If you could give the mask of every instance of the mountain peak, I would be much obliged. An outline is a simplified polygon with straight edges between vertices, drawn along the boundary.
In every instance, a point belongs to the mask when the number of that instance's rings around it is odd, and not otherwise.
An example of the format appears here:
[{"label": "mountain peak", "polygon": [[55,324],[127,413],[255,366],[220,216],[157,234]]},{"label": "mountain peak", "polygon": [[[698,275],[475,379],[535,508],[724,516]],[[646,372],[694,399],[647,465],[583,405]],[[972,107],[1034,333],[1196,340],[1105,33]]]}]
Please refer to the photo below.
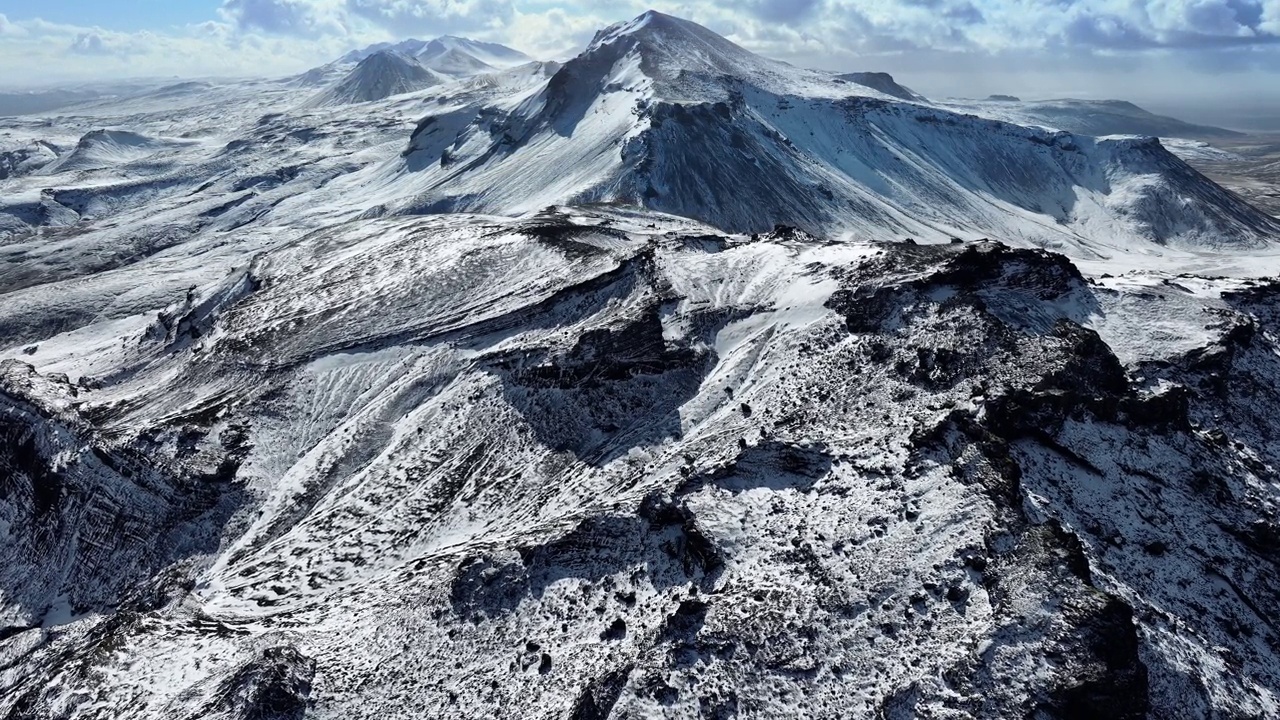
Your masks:
[{"label": "mountain peak", "polygon": [[442,79],[414,58],[397,49],[386,47],[374,51],[359,61],[355,67],[335,85],[308,103],[312,107],[327,107],[380,100],[390,96],[415,91],[441,83]]},{"label": "mountain peak", "polygon": [[[638,60],[640,74],[653,81],[655,92],[668,99],[705,100],[726,97],[725,79],[732,78],[771,88],[792,85],[798,71],[784,63],[760,57],[697,23],[651,10],[631,20],[615,24],[598,32],[584,53],[566,65],[569,73],[576,73],[575,65],[585,74],[599,73],[602,68],[625,86],[635,75],[630,61]],[[784,82],[773,82],[784,77],[790,79]]]},{"label": "mountain peak", "polygon": [[684,25],[693,25],[698,28],[695,23],[651,9],[634,18],[631,23],[637,30],[646,27],[656,28],[669,27],[678,27]]},{"label": "mountain peak", "polygon": [[592,48],[612,44],[625,38],[632,38],[639,41],[711,42],[717,44],[729,45],[738,50],[743,51],[724,38],[697,23],[661,13],[654,10],[650,10],[633,19],[615,24],[600,31],[591,44]]},{"label": "mountain peak", "polygon": [[416,62],[407,54],[398,49],[390,48],[382,48],[371,53],[361,60],[359,64],[396,63],[412,63]]}]

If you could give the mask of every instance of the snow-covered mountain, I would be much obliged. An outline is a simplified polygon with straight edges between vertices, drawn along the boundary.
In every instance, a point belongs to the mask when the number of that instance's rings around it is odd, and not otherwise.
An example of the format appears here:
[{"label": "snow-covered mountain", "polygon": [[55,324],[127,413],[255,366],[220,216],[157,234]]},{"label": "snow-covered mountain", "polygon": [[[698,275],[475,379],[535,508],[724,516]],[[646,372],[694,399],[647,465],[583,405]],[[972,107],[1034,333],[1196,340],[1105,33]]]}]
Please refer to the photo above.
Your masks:
[{"label": "snow-covered mountain", "polygon": [[453,36],[442,36],[428,41],[409,39],[393,43],[378,43],[350,53],[340,58],[339,63],[354,64],[376,53],[391,50],[417,59],[427,67],[440,70],[452,63],[456,63],[472,72],[491,71],[497,69],[507,69],[531,62],[533,58],[521,52],[500,44],[480,41]]},{"label": "snow-covered mountain", "polygon": [[324,91],[309,101],[308,108],[368,102],[480,75],[515,68],[535,62],[530,57],[502,45],[449,36],[445,36],[428,41],[410,39],[395,43],[380,43],[349,53],[336,61],[309,71],[291,81],[303,87],[326,87]]},{"label": "snow-covered mountain", "polygon": [[316,68],[291,79],[292,83],[305,87],[321,87],[331,85],[338,79],[349,73],[361,63],[376,55],[390,53],[410,58],[444,80],[456,80],[477,75],[510,69],[533,62],[533,58],[503,45],[450,36],[444,36],[430,40],[409,39],[393,43],[387,42],[374,44],[361,49],[352,51],[332,62]]},{"label": "snow-covered mountain", "polygon": [[162,87],[50,116],[0,120],[0,719],[691,718],[1263,718],[1280,716],[1280,435],[1280,286],[1275,224],[1148,140],[1056,134],[948,111],[857,82],[760,58],[695,25],[653,13],[605,30],[571,63],[522,63],[355,105],[306,106],[319,90],[294,78]]},{"label": "snow-covered mountain", "polygon": [[380,50],[361,59],[350,72],[308,103],[308,107],[327,107],[369,102],[416,91],[451,81],[453,78],[425,67],[414,58],[394,50]]},{"label": "snow-covered mountain", "polygon": [[503,45],[450,36],[444,36],[425,43],[414,55],[426,66],[447,73],[451,67],[458,67],[458,73],[467,72],[473,73],[498,69],[508,69],[533,62],[534,59],[523,53]]},{"label": "snow-covered mountain", "polygon": [[1044,131],[956,113],[900,99],[868,87],[761,58],[695,24],[654,12],[600,32],[583,54],[565,64],[540,93],[512,106],[446,107],[423,120],[399,166],[388,168],[387,196],[417,194],[401,211],[527,212],[553,203],[620,202],[699,219],[730,231],[759,232],[781,222],[824,234],[923,236],[929,238],[998,236],[1084,252],[1105,252],[1143,242],[1204,247],[1258,245],[1277,235],[1276,222],[1204,178],[1152,139],[1096,138]]}]

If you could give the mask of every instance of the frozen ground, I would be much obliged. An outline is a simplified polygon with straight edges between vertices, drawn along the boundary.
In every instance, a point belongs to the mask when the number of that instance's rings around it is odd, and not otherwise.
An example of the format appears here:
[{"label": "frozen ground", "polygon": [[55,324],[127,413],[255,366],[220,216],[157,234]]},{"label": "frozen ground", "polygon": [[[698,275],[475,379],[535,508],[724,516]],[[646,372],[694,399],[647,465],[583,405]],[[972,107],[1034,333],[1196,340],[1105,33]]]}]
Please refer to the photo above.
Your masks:
[{"label": "frozen ground", "polygon": [[[1244,718],[1280,716],[1280,506],[1280,389],[1280,259],[1270,221],[1151,141],[1073,137],[958,115],[744,54],[697,27],[652,14],[604,32],[570,65],[526,63],[355,106],[315,107],[308,102],[365,57],[289,81],[179,86],[47,117],[4,121],[0,143],[0,462],[0,718],[847,718]],[[1052,175],[1053,196],[1078,208],[1060,223],[1036,209],[1000,167]],[[775,164],[776,198],[763,206],[740,181],[752,159]],[[637,198],[622,191],[638,179],[681,179]],[[827,196],[786,181],[820,175],[831,181]],[[865,200],[864,215],[835,212],[853,197]],[[773,213],[802,227],[759,228]],[[973,169],[969,158],[986,152],[1003,160]]]}]

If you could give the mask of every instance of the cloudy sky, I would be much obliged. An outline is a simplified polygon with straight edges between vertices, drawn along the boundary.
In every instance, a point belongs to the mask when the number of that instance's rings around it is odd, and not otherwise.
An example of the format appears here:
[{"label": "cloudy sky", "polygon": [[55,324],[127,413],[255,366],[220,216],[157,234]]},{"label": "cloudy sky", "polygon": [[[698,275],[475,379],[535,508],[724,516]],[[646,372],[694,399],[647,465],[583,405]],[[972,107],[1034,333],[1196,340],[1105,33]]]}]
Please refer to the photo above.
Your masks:
[{"label": "cloudy sky", "polygon": [[680,3],[657,0],[25,0],[0,0],[0,85],[30,86],[105,78],[279,75],[310,68],[353,48],[384,40],[452,34],[502,42],[544,59],[570,57],[588,41],[596,29],[653,8],[700,22],[753,50],[798,64],[840,70],[887,70],[915,89],[934,96],[981,95],[999,92],[1035,97],[1119,97],[1206,118],[1219,113],[1268,113],[1280,105],[1280,0],[692,0]]}]

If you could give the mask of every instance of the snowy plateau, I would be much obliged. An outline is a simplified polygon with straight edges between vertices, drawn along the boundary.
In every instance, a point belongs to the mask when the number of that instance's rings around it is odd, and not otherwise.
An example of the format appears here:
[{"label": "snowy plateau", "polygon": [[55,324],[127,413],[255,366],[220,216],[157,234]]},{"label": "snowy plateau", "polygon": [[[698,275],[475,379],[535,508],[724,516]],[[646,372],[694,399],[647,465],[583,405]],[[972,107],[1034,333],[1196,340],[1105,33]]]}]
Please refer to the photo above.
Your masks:
[{"label": "snowy plateau", "polygon": [[1280,717],[1280,219],[1247,198],[1276,196],[1275,185],[1230,174],[1237,135],[1154,115],[1122,102],[927,99],[882,73],[824,74],[761,58],[690,22],[652,12],[601,31],[579,57],[557,64],[460,37],[373,47],[293,78],[152,85],[0,121],[0,719],[548,718],[1233,719]]}]

